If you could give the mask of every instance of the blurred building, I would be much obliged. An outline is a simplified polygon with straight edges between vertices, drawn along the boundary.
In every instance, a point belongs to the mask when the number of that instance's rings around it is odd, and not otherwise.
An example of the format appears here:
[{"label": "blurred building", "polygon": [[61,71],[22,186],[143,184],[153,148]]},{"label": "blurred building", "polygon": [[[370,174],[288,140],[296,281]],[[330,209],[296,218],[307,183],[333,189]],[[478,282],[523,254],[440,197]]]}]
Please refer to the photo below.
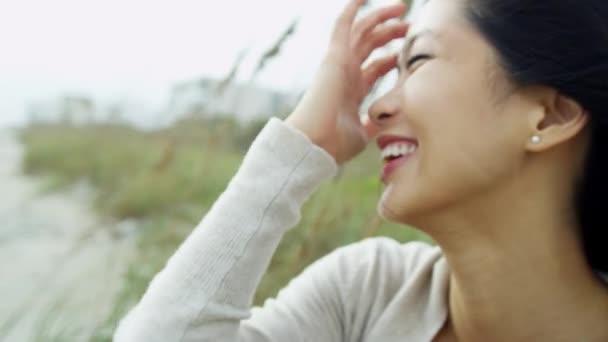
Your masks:
[{"label": "blurred building", "polygon": [[204,78],[198,80],[183,82],[173,87],[170,97],[169,111],[171,117],[178,118],[189,116],[201,116],[232,115],[240,121],[248,121],[260,118],[265,118],[275,115],[283,115],[291,111],[297,102],[300,94],[284,93],[261,87],[253,83],[248,84],[224,82],[214,79]]},{"label": "blurred building", "polygon": [[94,102],[91,98],[83,95],[68,95],[49,101],[31,104],[28,108],[28,118],[30,122],[60,122],[64,124],[75,125],[81,125],[90,124],[94,118],[96,110]]}]

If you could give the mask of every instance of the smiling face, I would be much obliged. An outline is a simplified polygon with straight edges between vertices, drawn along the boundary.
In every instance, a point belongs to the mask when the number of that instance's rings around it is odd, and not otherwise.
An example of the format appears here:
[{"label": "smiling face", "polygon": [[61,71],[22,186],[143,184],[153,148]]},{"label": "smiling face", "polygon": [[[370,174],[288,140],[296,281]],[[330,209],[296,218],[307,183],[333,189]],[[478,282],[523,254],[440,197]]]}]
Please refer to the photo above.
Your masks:
[{"label": "smiling face", "polygon": [[464,0],[431,0],[424,5],[412,22],[407,39],[420,35],[401,56],[400,77],[394,88],[370,106],[370,118],[378,127],[379,144],[386,144],[382,139],[388,135],[413,138],[418,147],[403,163],[391,163],[389,174],[384,180],[385,188],[378,206],[379,213],[387,220],[417,225],[425,222],[425,217],[470,204],[503,186],[516,176],[525,158],[525,145],[529,138],[530,126],[523,113],[534,110],[537,104],[513,88],[499,66],[493,48],[466,20],[464,13]]}]

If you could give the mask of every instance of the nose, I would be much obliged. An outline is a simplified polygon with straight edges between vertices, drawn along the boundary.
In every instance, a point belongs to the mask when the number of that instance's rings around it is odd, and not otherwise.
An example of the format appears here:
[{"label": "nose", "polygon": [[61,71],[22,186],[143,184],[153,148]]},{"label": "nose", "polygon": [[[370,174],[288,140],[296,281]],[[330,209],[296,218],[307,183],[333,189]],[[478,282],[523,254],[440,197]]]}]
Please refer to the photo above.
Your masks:
[{"label": "nose", "polygon": [[399,87],[395,87],[384,95],[373,102],[368,111],[370,119],[376,126],[380,127],[385,126],[391,122],[395,120],[399,113],[401,108],[400,100],[399,95]]}]

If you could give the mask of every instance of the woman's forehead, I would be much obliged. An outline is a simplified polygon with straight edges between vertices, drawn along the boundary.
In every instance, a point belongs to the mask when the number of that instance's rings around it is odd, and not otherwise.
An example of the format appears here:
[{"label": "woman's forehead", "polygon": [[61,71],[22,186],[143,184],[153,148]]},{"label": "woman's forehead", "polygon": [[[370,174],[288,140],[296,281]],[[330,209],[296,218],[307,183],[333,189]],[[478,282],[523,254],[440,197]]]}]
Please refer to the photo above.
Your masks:
[{"label": "woman's forehead", "polygon": [[419,4],[413,7],[407,17],[407,20],[414,26],[420,26],[437,25],[441,23],[456,21],[464,16],[462,16],[464,5],[464,1],[458,0],[436,0],[432,1],[426,0],[418,0],[414,2]]},{"label": "woman's forehead", "polygon": [[[410,27],[404,41],[404,49],[418,38],[432,39],[438,42],[442,45],[447,46],[452,50],[467,46],[467,42],[470,43],[475,33],[472,26],[466,19],[464,13],[464,1],[458,0],[429,0],[427,3],[417,9],[411,16]],[[418,0],[419,3],[425,0]]]},{"label": "woman's forehead", "polygon": [[[462,0],[430,0],[419,8],[412,16],[407,34],[400,49],[398,61],[400,66],[404,66],[404,59],[414,53],[429,53],[441,56],[443,60],[449,60],[456,65],[475,70],[475,65],[491,63],[495,65],[495,59],[493,48],[466,18],[465,11],[466,2]],[[422,48],[409,49],[418,45],[421,41]]]}]

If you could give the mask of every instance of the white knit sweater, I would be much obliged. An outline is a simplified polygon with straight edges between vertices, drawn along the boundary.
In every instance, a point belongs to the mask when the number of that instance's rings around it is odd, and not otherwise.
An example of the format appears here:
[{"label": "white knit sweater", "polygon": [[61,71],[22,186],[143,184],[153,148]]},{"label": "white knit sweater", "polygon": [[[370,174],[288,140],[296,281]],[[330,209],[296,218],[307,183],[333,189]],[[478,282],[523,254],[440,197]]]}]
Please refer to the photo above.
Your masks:
[{"label": "white knit sweater", "polygon": [[420,243],[403,244],[388,238],[371,238],[339,248],[313,263],[283,289],[275,299],[268,299],[262,307],[251,307],[254,293],[284,233],[298,223],[303,204],[323,181],[335,176],[338,169],[334,159],[305,136],[276,118],[272,118],[255,140],[230,184],[198,226],[169,260],[166,266],[152,281],[142,299],[120,323],[114,337],[116,342],[227,341],[274,341],[278,342],[367,341],[377,342],[430,341],[443,325],[447,315],[448,268],[439,248]]}]

